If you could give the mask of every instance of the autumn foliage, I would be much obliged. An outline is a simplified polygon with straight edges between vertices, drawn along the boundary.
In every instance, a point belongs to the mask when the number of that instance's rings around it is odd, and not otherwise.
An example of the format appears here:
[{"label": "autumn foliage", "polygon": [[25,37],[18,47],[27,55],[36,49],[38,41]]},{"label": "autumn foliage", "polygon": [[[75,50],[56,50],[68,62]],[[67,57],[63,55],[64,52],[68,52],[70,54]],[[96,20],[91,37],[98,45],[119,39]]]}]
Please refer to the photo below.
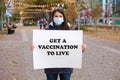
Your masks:
[{"label": "autumn foliage", "polygon": [[100,16],[103,10],[102,9],[99,4],[96,4],[96,7],[94,9],[87,13],[91,16],[92,16],[93,19],[98,19]]}]

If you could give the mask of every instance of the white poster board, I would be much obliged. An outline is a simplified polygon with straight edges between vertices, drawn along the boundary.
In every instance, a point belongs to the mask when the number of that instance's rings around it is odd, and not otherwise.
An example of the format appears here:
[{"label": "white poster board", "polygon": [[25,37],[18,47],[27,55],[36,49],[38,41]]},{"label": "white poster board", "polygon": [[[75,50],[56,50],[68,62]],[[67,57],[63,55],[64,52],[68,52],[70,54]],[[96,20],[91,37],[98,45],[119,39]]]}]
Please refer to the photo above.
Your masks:
[{"label": "white poster board", "polygon": [[34,69],[52,68],[79,68],[79,69],[81,68],[82,60],[82,47],[81,47],[83,40],[83,32],[80,30],[72,31],[74,30],[33,30],[33,44],[35,47],[35,49],[33,51],[33,61]]}]

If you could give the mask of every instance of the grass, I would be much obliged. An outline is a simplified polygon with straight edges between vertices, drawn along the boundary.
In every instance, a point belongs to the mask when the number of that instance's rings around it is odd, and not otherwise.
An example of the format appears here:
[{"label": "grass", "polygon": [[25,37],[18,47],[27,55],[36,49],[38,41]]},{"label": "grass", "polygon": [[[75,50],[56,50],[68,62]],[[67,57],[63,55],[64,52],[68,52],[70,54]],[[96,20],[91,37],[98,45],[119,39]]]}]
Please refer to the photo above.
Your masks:
[{"label": "grass", "polygon": [[85,30],[84,33],[86,35],[87,35],[98,38],[106,40],[110,40],[120,42],[120,31],[111,30],[110,28],[110,30],[106,29],[97,28],[97,31],[92,28],[87,28],[86,32]]},{"label": "grass", "polygon": [[3,30],[4,31],[0,32],[0,40],[4,38],[5,34],[7,34],[7,28],[3,28]]}]

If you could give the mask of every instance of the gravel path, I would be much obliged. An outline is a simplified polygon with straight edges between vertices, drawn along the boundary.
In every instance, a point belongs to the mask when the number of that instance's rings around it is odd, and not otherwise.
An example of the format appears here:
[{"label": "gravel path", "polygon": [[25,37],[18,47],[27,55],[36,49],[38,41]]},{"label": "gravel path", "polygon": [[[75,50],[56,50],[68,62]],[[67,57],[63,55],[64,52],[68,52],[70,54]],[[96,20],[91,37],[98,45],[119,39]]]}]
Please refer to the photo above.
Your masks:
[{"label": "gravel path", "polygon": [[[0,76],[0,80],[46,80],[45,77],[44,71],[42,70],[34,70],[33,67],[33,62],[32,57],[33,55],[31,49],[30,51],[30,46],[32,42],[32,30],[30,30],[24,29],[26,30],[18,29],[20,30],[16,30],[15,34],[9,35],[5,35],[5,37],[4,38],[0,40]],[[87,45],[87,49],[83,54],[83,61],[82,68],[81,70],[77,69],[74,69],[74,73],[72,75],[72,79],[70,80],[120,80],[120,47],[119,43],[111,41],[98,39],[90,37],[91,36],[84,36],[84,43],[88,44]]]}]

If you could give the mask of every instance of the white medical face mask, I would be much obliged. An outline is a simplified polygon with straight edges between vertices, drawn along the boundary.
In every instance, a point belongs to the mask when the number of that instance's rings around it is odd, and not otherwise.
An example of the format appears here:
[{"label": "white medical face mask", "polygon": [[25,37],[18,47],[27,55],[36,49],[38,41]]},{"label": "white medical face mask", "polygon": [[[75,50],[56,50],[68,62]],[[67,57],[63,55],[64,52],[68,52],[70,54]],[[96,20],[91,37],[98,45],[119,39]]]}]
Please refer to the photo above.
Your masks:
[{"label": "white medical face mask", "polygon": [[64,22],[64,19],[62,18],[55,18],[53,19],[55,23],[55,25],[59,26],[60,25]]}]

